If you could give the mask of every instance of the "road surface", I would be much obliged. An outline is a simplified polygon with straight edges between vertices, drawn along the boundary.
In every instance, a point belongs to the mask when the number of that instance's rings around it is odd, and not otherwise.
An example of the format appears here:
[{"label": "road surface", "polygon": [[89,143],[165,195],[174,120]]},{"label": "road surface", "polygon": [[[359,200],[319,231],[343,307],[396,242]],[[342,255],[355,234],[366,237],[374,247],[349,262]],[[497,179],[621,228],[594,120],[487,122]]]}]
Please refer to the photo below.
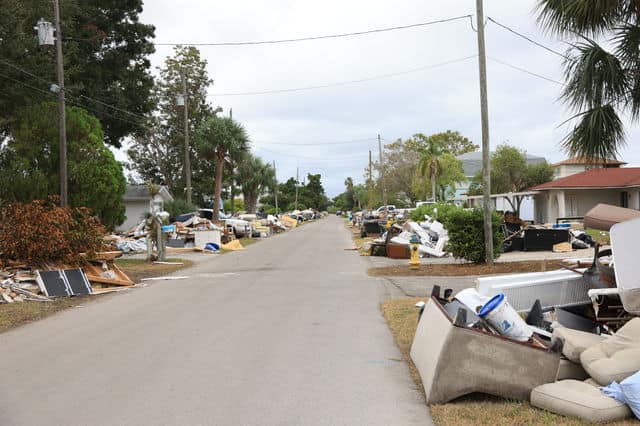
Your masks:
[{"label": "road surface", "polygon": [[384,289],[382,281],[365,276],[367,260],[346,249],[353,245],[340,219],[331,217],[249,246],[245,251],[216,256],[178,274],[190,277],[180,281],[164,281],[76,308],[0,335],[0,425],[395,425],[430,424],[427,408],[378,309]]}]

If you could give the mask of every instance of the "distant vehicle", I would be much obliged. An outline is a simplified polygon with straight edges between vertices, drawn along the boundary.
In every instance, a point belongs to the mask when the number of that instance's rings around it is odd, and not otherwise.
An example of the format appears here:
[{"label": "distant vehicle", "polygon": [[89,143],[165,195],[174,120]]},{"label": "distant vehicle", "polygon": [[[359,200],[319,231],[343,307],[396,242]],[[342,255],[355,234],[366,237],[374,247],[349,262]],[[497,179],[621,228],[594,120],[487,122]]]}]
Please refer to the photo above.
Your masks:
[{"label": "distant vehicle", "polygon": [[388,212],[392,212],[396,209],[395,205],[388,205],[386,206],[382,206],[378,208],[375,212],[378,214],[380,214],[386,210]]},{"label": "distant vehicle", "polygon": [[423,205],[428,205],[433,204],[436,202],[429,200],[425,201],[420,201],[416,202],[416,203],[415,207],[417,208]]},{"label": "distant vehicle", "polygon": [[336,216],[342,216],[343,212],[341,210],[337,210],[336,212]]}]

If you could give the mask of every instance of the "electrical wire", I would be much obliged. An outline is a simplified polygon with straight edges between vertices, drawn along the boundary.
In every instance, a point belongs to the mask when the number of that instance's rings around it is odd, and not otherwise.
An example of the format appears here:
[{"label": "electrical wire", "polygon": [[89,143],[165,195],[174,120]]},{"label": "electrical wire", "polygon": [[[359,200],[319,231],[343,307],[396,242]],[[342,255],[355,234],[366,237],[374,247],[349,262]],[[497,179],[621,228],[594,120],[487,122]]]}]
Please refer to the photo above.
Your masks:
[{"label": "electrical wire", "polygon": [[255,142],[265,145],[272,145],[295,146],[315,146],[336,145],[357,144],[367,142],[371,142],[376,140],[376,138],[372,137],[368,138],[349,140],[340,141],[324,142],[298,143],[272,142],[263,141]]},{"label": "electrical wire", "polygon": [[564,86],[564,83],[545,76],[541,75],[520,67],[511,64],[497,59],[489,56],[486,58],[497,63],[530,75],[547,81],[559,85]]},{"label": "electrical wire", "polygon": [[564,54],[553,49],[540,43],[521,33],[501,23],[490,17],[487,17],[487,20],[492,22],[502,28],[514,34],[535,45],[550,52],[563,58],[569,60],[570,58]]},{"label": "electrical wire", "polygon": [[286,93],[327,88],[354,84],[393,77],[409,74],[435,68],[468,60],[477,57],[477,54],[439,63],[424,66],[394,73],[379,75],[367,78],[360,79],[326,84],[294,88],[280,89],[266,90],[247,92],[214,93],[210,96],[224,97],[229,96],[239,96],[260,95],[282,93]]},{"label": "electrical wire", "polygon": [[255,41],[231,42],[207,42],[185,43],[153,43],[154,45],[159,46],[232,46],[255,45],[272,44],[289,43],[318,40],[340,38],[386,32],[427,26],[435,24],[450,22],[473,17],[469,14],[460,16],[413,24],[373,29],[354,32],[325,35],[295,38]]}]

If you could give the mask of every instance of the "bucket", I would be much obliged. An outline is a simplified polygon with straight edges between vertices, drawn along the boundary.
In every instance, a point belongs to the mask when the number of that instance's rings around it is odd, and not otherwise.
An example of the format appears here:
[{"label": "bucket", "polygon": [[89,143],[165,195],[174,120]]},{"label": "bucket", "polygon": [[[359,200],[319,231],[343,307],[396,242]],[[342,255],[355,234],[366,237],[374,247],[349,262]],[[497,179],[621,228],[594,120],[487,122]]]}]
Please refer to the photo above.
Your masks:
[{"label": "bucket", "polygon": [[487,303],[483,305],[478,315],[484,319],[502,335],[520,341],[527,341],[533,333],[533,331],[506,300],[504,293],[499,293],[491,298]]}]

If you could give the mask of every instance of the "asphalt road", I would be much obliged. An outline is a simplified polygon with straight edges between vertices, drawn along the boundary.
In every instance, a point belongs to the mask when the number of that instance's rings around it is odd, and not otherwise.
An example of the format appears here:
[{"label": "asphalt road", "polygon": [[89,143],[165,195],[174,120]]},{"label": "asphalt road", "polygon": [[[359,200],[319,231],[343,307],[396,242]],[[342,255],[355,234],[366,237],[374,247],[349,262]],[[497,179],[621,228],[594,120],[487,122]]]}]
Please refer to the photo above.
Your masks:
[{"label": "asphalt road", "polygon": [[353,246],[341,220],[331,217],[248,247],[245,251],[214,257],[178,274],[191,277],[180,281],[164,281],[64,312],[49,318],[0,335],[0,426],[21,425],[403,425],[430,424],[428,410],[407,369],[378,308],[385,289],[381,280],[366,277],[367,260],[345,249]]}]

